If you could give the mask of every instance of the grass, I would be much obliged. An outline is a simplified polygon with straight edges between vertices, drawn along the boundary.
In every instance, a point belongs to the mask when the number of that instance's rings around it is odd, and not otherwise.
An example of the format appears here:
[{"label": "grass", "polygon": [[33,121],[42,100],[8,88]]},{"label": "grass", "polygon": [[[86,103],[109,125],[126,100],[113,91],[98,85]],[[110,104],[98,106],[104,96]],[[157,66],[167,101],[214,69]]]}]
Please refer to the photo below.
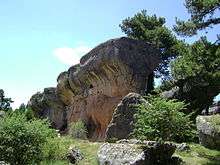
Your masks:
[{"label": "grass", "polygon": [[66,154],[70,146],[73,146],[79,149],[82,153],[84,157],[85,158],[81,161],[80,161],[78,165],[98,165],[97,159],[96,157],[98,149],[102,143],[92,142],[90,142],[86,140],[73,139],[73,138],[66,136],[64,137],[58,138],[54,141],[51,142],[51,146],[50,144],[45,150],[45,152],[47,156],[46,160],[41,162],[41,165],[68,165],[68,161],[66,159]]},{"label": "grass", "polygon": [[[52,152],[52,154],[47,154],[49,155],[45,161],[41,162],[41,165],[68,165],[68,161],[66,159],[66,154],[68,150],[69,146],[74,146],[80,150],[84,156],[84,160],[80,161],[78,165],[98,165],[97,158],[97,153],[98,149],[102,143],[92,142],[85,140],[72,139],[72,138],[65,136],[67,137],[62,137],[53,142],[48,151],[48,153]],[[180,156],[186,163],[186,165],[220,165],[220,151],[208,149],[198,144],[189,144],[191,150],[187,152],[188,151],[180,152],[176,151],[175,155]]]},{"label": "grass", "polygon": [[198,144],[189,144],[191,151],[187,152],[177,152],[175,153],[176,155],[181,157],[186,163],[186,165],[220,165],[220,151],[215,150],[211,150],[204,147]]}]

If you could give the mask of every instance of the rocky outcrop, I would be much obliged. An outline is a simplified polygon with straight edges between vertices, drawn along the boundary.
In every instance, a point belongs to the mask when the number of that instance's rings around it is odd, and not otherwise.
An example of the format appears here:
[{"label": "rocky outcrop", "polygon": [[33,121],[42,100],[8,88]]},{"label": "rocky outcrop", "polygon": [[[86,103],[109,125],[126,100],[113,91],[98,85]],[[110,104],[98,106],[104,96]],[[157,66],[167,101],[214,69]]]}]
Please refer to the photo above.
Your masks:
[{"label": "rocky outcrop", "polygon": [[145,160],[145,156],[143,150],[136,147],[136,145],[132,144],[118,144],[108,143],[104,143],[99,149],[98,154],[97,152],[98,161],[100,165],[107,165],[105,164],[112,165],[144,165]]},{"label": "rocky outcrop", "polygon": [[73,164],[78,164],[78,162],[82,160],[84,157],[80,150],[74,146],[70,146],[70,147],[67,154],[67,158],[69,162],[70,165]]},{"label": "rocky outcrop", "polygon": [[138,142],[132,143],[132,141],[125,140],[114,143],[104,143],[99,149],[97,155],[99,164],[102,165],[107,165],[105,164],[112,165],[176,165],[181,163],[181,159],[176,157],[171,156],[174,154],[176,147],[174,144],[170,143],[160,143],[153,141]]},{"label": "rocky outcrop", "polygon": [[122,38],[110,40],[98,46],[80,59],[80,64],[73,66],[67,71],[60,74],[57,80],[58,84],[56,89],[56,93],[58,97],[65,106],[67,123],[75,122],[82,119],[85,122],[89,132],[89,138],[96,139],[103,139],[108,125],[112,118],[113,113],[118,104],[124,96],[131,92],[144,93],[148,83],[148,77],[158,65],[160,61],[159,56],[159,52],[155,47],[150,44],[140,41],[123,37]]},{"label": "rocky outcrop", "polygon": [[111,121],[107,129],[106,134],[106,140],[109,141],[117,139],[117,140],[124,139],[128,139],[133,130],[134,126],[134,115],[136,114],[137,110],[136,106],[139,104],[147,104],[147,102],[140,94],[134,93],[129,93],[128,95],[123,98],[123,99],[118,105],[113,114],[112,120]]},{"label": "rocky outcrop", "polygon": [[216,149],[220,150],[220,115],[214,115],[210,116],[198,116],[196,119],[196,124],[199,135],[199,140],[202,145],[208,148],[212,149]]},{"label": "rocky outcrop", "polygon": [[66,112],[65,107],[63,103],[59,98],[57,94],[56,88],[45,88],[43,92],[41,93],[39,92],[32,96],[28,104],[29,107],[34,110],[35,116],[42,118],[48,118],[50,121],[52,126],[57,129],[61,130],[61,131],[65,129],[67,124],[66,119]]}]

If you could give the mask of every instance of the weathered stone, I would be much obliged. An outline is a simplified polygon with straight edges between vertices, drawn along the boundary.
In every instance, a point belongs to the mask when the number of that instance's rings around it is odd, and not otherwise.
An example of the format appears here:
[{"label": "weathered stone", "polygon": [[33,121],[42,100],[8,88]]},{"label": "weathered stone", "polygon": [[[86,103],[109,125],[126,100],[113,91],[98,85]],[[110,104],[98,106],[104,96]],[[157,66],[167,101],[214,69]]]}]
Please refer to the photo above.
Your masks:
[{"label": "weathered stone", "polygon": [[43,92],[41,93],[39,92],[32,96],[28,104],[29,107],[34,110],[35,115],[42,118],[47,118],[50,120],[53,127],[60,130],[64,130],[66,126],[66,113],[64,104],[61,101],[57,95],[56,90],[56,88],[45,88]]},{"label": "weathered stone", "polygon": [[144,165],[145,161],[145,158],[144,151],[137,146],[133,144],[118,144],[108,143],[104,143],[99,149],[97,156],[98,158],[99,165]]},{"label": "weathered stone", "polygon": [[112,140],[126,139],[130,138],[130,134],[132,133],[134,126],[134,116],[137,111],[137,109],[138,108],[134,107],[140,104],[147,104],[146,100],[139,94],[135,93],[129,93],[128,95],[123,98],[123,99],[118,105],[115,111],[114,111],[112,119],[107,129],[106,134],[106,139],[107,141]]},{"label": "weathered stone", "polygon": [[176,145],[171,143],[159,143],[154,141],[144,142],[132,143],[135,141],[133,140],[121,140],[120,142],[114,143],[105,143],[100,147],[97,156],[98,154],[98,160],[100,165],[153,165],[170,165],[179,164],[182,162],[180,158],[172,157],[175,151],[176,147]]},{"label": "weathered stone", "polygon": [[[80,64],[70,67],[68,71],[61,73],[57,79],[58,83],[56,93],[65,106],[67,112],[66,117],[67,123],[75,122],[82,119],[87,125],[89,138],[95,140],[104,139],[107,127],[111,120],[113,112],[122,98],[131,92],[143,93],[147,90],[148,78],[149,76],[158,65],[160,61],[159,52],[154,46],[145,42],[123,37],[122,38],[114,39],[101,44],[92,50],[80,59]],[[55,108],[54,111],[58,111]],[[56,125],[57,120],[55,120]]]},{"label": "weathered stone", "polygon": [[[219,101],[215,103],[210,106],[208,111],[209,113],[209,115],[220,114],[220,101]],[[204,114],[205,114],[205,113],[204,112]]]},{"label": "weathered stone", "polygon": [[186,151],[190,151],[190,146],[189,145],[185,143],[182,143],[177,145],[177,150],[181,152]]},{"label": "weathered stone", "polygon": [[197,131],[198,129],[200,143],[204,146],[208,148],[215,149],[216,149],[220,150],[220,122],[219,123],[215,123],[215,121],[211,118],[216,117],[214,118],[219,118],[218,121],[220,121],[220,116],[220,115],[213,115],[211,116],[198,116],[196,119]]},{"label": "weathered stone", "polygon": [[82,155],[81,151],[73,146],[72,145],[69,149],[68,153],[67,154],[67,159],[69,160],[70,164],[76,164],[81,160],[83,159],[83,155]]}]

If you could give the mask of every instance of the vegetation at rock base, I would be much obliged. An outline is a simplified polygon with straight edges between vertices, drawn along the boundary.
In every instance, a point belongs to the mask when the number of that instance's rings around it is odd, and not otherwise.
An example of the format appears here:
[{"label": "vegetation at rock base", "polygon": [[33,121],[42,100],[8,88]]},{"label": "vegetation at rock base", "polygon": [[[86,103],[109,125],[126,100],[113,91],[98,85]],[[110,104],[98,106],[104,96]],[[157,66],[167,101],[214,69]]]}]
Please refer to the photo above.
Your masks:
[{"label": "vegetation at rock base", "polygon": [[84,122],[81,120],[79,120],[79,121],[71,123],[69,127],[69,134],[72,138],[83,139],[87,139],[87,134],[88,132]]},{"label": "vegetation at rock base", "polygon": [[55,137],[55,130],[49,128],[49,123],[45,120],[34,120],[28,121],[25,116],[24,114],[18,113],[8,113],[6,116],[0,119],[0,160],[4,161],[11,164],[27,164],[36,163],[40,162],[43,158],[43,146],[47,143],[47,139]]},{"label": "vegetation at rock base", "polygon": [[74,139],[69,136],[63,136],[65,137],[56,138],[49,142],[50,144],[44,147],[48,148],[44,150],[45,158],[40,164],[43,165],[54,165],[52,164],[59,165],[67,165],[69,164],[66,157],[66,154],[70,145],[79,148],[82,153],[83,153],[84,157],[85,158],[78,163],[80,165],[98,165],[97,159],[96,157],[98,149],[102,143],[92,142],[90,142],[86,140]]},{"label": "vegetation at rock base", "polygon": [[190,117],[182,112],[186,106],[183,102],[179,102],[175,100],[169,100],[158,97],[151,96],[147,99],[149,103],[148,105],[144,104],[137,106],[138,112],[135,117],[135,128],[133,134],[134,137],[144,140],[156,140],[160,139],[168,141],[185,142],[194,140],[196,136],[195,125],[190,121]]},{"label": "vegetation at rock base", "polygon": [[215,150],[211,150],[204,147],[198,144],[195,144],[191,143],[190,145],[189,143],[190,149],[190,151],[186,151],[180,152],[181,151],[176,151],[176,155],[181,157],[184,161],[186,165],[219,165],[220,159],[220,151]]},{"label": "vegetation at rock base", "polygon": [[[177,151],[176,150],[175,155],[181,157],[186,164],[187,165],[199,165],[197,164],[204,165],[208,165],[206,164],[215,165],[219,165],[220,151],[212,150],[206,148],[198,144],[190,143],[189,142],[190,150],[191,151],[181,151],[183,152]],[[85,157],[86,158],[79,162],[79,165],[98,165],[97,159],[96,156],[98,149],[101,145],[103,143],[97,143],[81,140],[75,140],[68,137],[61,137],[60,141],[61,141],[63,147],[67,149],[69,146],[69,144],[72,144],[79,148],[85,156]],[[48,159],[41,162],[41,165],[68,165],[68,160],[58,159],[51,160],[53,159]]]}]

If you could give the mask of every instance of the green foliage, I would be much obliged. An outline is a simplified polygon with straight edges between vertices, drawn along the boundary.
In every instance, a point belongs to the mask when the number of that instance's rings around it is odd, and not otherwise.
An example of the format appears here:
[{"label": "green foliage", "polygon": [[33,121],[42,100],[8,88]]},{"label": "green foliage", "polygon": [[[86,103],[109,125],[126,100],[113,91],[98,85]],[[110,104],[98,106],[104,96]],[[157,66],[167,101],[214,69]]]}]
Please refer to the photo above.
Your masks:
[{"label": "green foliage", "polygon": [[25,111],[25,115],[27,119],[27,120],[31,120],[36,118],[34,113],[32,109],[30,108],[26,108]]},{"label": "green foliage", "polygon": [[62,138],[58,137],[54,137],[56,138],[49,138],[47,143],[46,144],[45,146],[44,144],[43,150],[44,160],[66,160],[66,155],[68,151],[68,149],[73,142],[71,138],[65,137],[66,138],[60,137]]},{"label": "green foliage", "polygon": [[183,79],[194,78],[198,79],[199,83],[204,82],[211,86],[219,86],[220,84],[220,49],[219,45],[212,44],[211,42],[208,42],[206,38],[202,38],[202,39],[196,42],[191,46],[185,47],[185,51],[182,51],[181,56],[174,61],[171,65],[171,69],[172,75],[175,80],[179,80]]},{"label": "green foliage", "polygon": [[14,102],[10,99],[12,98],[9,98],[5,97],[4,90],[0,89],[0,110],[2,110],[7,111],[12,109],[10,105],[12,103]]},{"label": "green foliage", "polygon": [[71,123],[70,125],[69,132],[70,136],[74,138],[81,139],[87,139],[87,129],[84,122],[80,120],[79,121]]},{"label": "green foliage", "polygon": [[31,120],[36,118],[34,111],[29,107],[24,105],[25,104],[21,104],[21,105],[18,109],[14,109],[16,110],[12,113],[17,113],[24,114],[27,120]]},{"label": "green foliage", "polygon": [[182,111],[185,109],[185,105],[183,102],[179,102],[175,100],[168,100],[158,97],[149,96],[147,99],[149,103],[148,105],[141,105],[137,106],[138,110],[138,112],[135,116],[135,128],[133,134],[134,137],[144,140],[144,139],[151,140],[156,140],[160,139],[164,140],[180,142],[193,140],[195,138],[195,134],[194,125],[190,120],[189,116],[185,115]]},{"label": "green foliage", "polygon": [[78,162],[78,165],[98,165],[97,158],[97,153],[99,148],[102,143],[92,142],[86,140],[76,139],[71,138],[73,137],[67,136],[61,136],[61,137],[49,140],[49,144],[48,142],[44,149],[44,155],[45,155],[44,159],[41,163],[41,165],[49,165],[58,164],[69,164],[66,157],[66,153],[67,153],[70,146],[74,146],[79,149],[83,153],[84,157],[84,158],[82,161]]},{"label": "green foliage", "polygon": [[47,139],[55,136],[55,134],[54,130],[50,129],[49,126],[48,122],[44,120],[35,120],[27,121],[27,120],[24,114],[20,113],[8,113],[5,117],[0,119],[0,160],[4,161],[11,164],[25,165],[26,164],[38,163],[43,157],[43,146],[47,143]]},{"label": "green foliage", "polygon": [[161,86],[160,84],[159,89],[162,93],[162,91],[166,91],[171,90],[174,86],[175,88],[175,82],[172,80],[168,80],[166,81],[162,81]]},{"label": "green foliage", "polygon": [[185,36],[191,36],[197,34],[197,31],[200,30],[204,29],[211,26],[216,25],[220,23],[220,17],[217,16],[219,15],[215,15],[220,9],[220,0],[185,0],[185,5],[188,10],[189,14],[191,15],[191,19],[187,21],[178,20],[177,18],[176,23],[177,25],[174,26],[174,30],[178,33],[177,34]]},{"label": "green foliage", "polygon": [[171,60],[178,55],[178,50],[177,52],[176,46],[177,44],[181,44],[167,27],[165,27],[165,22],[166,24],[165,18],[161,17],[157,17],[156,15],[148,16],[146,10],[144,10],[134,15],[134,17],[130,18],[130,17],[123,20],[121,25],[120,26],[123,32],[129,37],[136,39],[143,40],[145,41],[153,44],[160,50],[161,54],[162,61],[161,65],[157,68],[157,75],[165,78],[168,76],[169,72],[168,68],[170,60]]}]

